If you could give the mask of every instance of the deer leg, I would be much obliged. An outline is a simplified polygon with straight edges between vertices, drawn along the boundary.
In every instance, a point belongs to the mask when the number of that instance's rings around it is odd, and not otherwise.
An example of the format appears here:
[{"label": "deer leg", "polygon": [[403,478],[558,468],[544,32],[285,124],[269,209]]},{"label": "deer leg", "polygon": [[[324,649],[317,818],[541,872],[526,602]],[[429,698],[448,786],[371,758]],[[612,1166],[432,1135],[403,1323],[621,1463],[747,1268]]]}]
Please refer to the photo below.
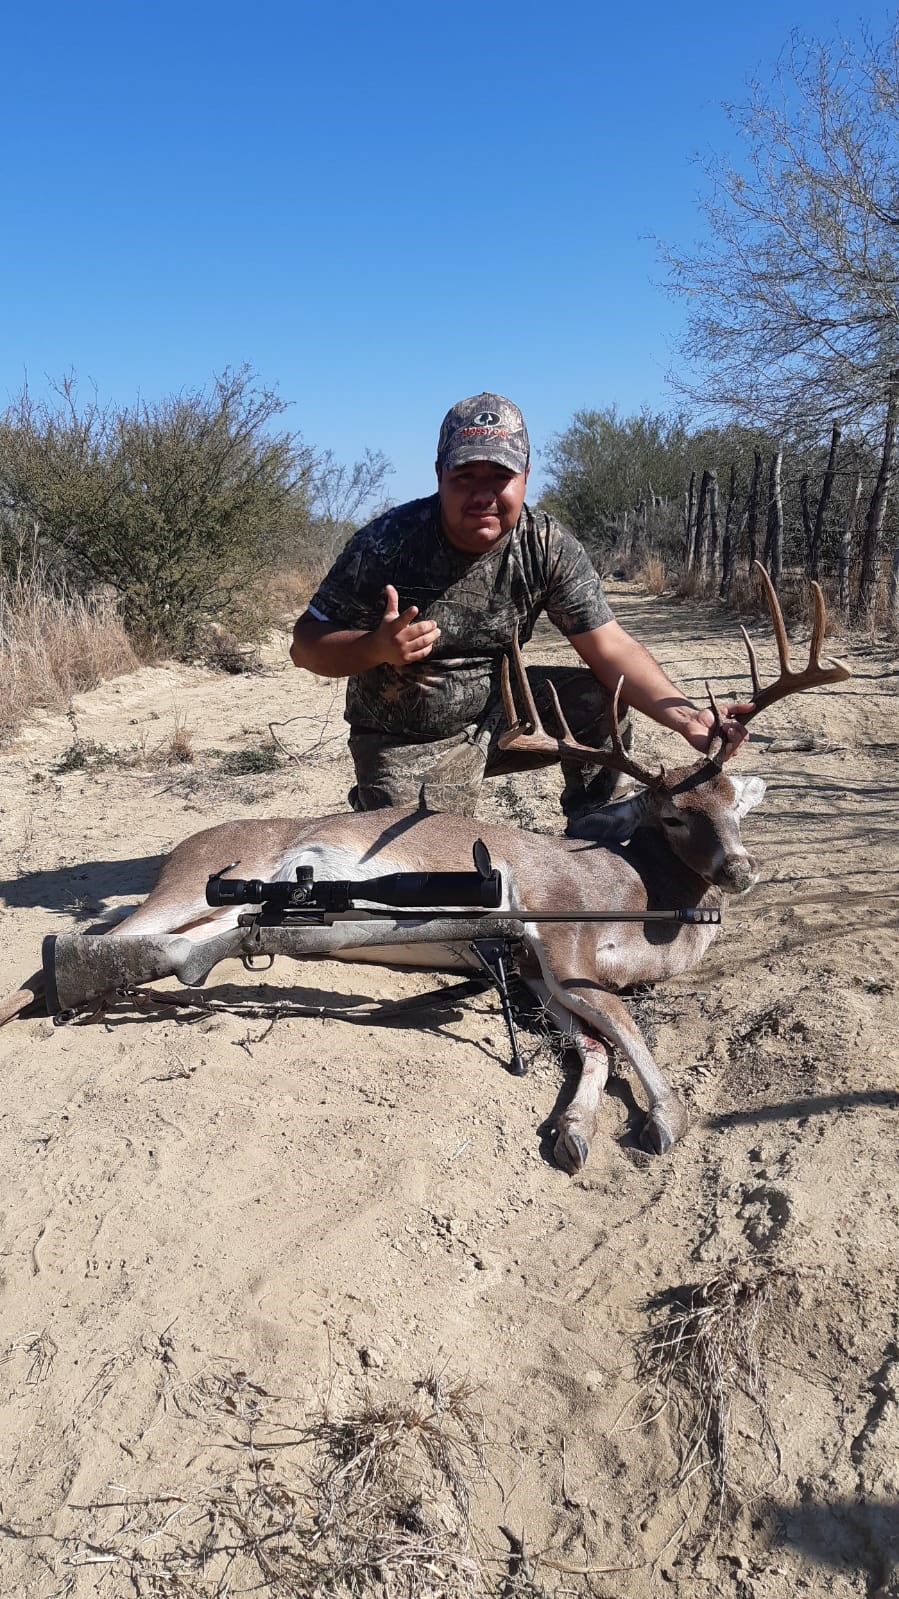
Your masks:
[{"label": "deer leg", "polygon": [[584,1006],[592,1011],[591,1024],[602,1036],[610,1041],[631,1064],[649,1101],[647,1118],[640,1135],[641,1146],[653,1153],[664,1154],[684,1135],[688,1126],[687,1113],[679,1097],[663,1076],[625,1004],[616,995],[603,992],[592,997]]},{"label": "deer leg", "polygon": [[587,1161],[591,1144],[598,1130],[601,1111],[601,1099],[608,1078],[609,1064],[608,1052],[604,1044],[581,1031],[574,1043],[582,1060],[582,1070],[575,1094],[558,1121],[554,1153],[557,1164],[571,1174],[581,1170]]},{"label": "deer leg", "polygon": [[634,1069],[649,1101],[647,1118],[640,1136],[640,1144],[652,1153],[664,1154],[684,1135],[688,1125],[687,1113],[678,1095],[665,1080],[627,1008],[617,996],[595,986],[570,982],[559,983],[544,971],[544,979],[559,1004],[616,1048]]},{"label": "deer leg", "polygon": [[598,1130],[601,1111],[601,1102],[609,1071],[609,1057],[605,1045],[589,1033],[582,1022],[560,1003],[544,980],[531,973],[526,977],[527,985],[540,1001],[562,1040],[576,1050],[581,1062],[581,1073],[575,1093],[557,1121],[554,1154],[557,1164],[571,1175],[581,1170],[586,1163],[592,1142]]}]

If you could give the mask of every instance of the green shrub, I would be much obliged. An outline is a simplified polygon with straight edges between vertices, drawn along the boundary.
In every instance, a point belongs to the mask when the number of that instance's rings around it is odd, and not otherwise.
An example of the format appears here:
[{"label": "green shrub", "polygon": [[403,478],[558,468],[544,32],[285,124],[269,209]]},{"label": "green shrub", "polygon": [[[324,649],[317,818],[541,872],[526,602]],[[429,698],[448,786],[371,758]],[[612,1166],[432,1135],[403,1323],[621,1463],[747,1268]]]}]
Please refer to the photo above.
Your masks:
[{"label": "green shrub", "polygon": [[309,523],[307,481],[314,457],[296,435],[271,430],[285,405],[245,368],[220,375],[211,387],[124,409],[79,402],[73,378],[58,385],[54,401],[34,402],[26,391],[0,421],[0,485],[11,530],[34,526],[41,548],[82,594],[101,585],[116,593],[124,622],[140,646],[178,654],[191,649],[202,624],[213,617],[245,635],[266,625],[267,613],[260,610],[262,584]]}]

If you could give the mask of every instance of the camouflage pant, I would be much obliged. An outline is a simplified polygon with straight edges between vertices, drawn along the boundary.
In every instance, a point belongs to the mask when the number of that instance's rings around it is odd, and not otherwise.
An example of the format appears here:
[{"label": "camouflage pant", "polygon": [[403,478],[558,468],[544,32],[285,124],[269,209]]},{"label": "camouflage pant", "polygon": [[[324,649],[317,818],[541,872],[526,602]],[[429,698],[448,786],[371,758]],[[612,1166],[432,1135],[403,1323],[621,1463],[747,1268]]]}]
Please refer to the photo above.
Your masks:
[{"label": "camouflage pant", "polygon": [[[450,738],[415,743],[379,733],[353,730],[348,741],[358,780],[348,796],[354,811],[374,810],[390,806],[415,806],[422,802],[432,810],[473,816],[484,779],[554,764],[551,757],[501,751],[497,741],[506,724],[501,702],[491,702],[483,719]],[[555,720],[546,684],[553,683],[574,739],[591,747],[610,748],[608,704],[602,690],[589,670],[576,667],[538,667],[528,667],[528,678],[546,729],[555,730]],[[561,761],[561,807],[567,816],[610,799],[621,781],[617,773],[600,767]],[[633,727],[626,707],[619,706],[620,724],[624,747],[631,748]]]}]

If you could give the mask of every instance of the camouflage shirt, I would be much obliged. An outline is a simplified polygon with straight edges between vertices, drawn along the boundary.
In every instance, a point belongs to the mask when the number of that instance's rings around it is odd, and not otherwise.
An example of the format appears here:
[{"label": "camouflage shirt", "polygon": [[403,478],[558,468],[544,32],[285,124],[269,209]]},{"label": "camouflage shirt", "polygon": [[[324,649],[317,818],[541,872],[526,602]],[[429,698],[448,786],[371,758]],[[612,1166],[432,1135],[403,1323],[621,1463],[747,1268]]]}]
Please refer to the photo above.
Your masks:
[{"label": "camouflage shirt", "polygon": [[313,617],[350,629],[374,630],[383,618],[385,584],[392,583],[398,591],[400,610],[416,604],[420,619],[433,619],[441,629],[438,644],[427,658],[400,671],[385,664],[348,679],[345,716],[355,731],[381,733],[413,742],[449,737],[479,722],[499,690],[501,661],[510,644],[516,620],[522,645],[530,638],[537,617],[544,611],[566,637],[599,627],[613,618],[597,573],[581,544],[555,521],[524,506],[514,530],[490,550],[476,557],[457,551],[444,537],[437,494],[394,508],[355,533],[309,603]]}]

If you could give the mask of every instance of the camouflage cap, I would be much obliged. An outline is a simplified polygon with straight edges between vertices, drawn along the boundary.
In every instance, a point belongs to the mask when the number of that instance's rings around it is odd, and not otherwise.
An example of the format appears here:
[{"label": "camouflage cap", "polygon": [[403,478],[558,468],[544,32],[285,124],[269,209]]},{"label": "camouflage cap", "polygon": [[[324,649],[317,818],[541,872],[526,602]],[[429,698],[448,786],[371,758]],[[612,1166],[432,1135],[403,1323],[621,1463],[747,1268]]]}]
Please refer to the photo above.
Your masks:
[{"label": "camouflage cap", "polygon": [[469,461],[485,460],[497,463],[517,473],[524,472],[529,464],[529,443],[527,431],[521,412],[511,401],[495,393],[485,392],[458,402],[448,411],[441,426],[437,450],[437,463],[440,468],[452,468]]}]

